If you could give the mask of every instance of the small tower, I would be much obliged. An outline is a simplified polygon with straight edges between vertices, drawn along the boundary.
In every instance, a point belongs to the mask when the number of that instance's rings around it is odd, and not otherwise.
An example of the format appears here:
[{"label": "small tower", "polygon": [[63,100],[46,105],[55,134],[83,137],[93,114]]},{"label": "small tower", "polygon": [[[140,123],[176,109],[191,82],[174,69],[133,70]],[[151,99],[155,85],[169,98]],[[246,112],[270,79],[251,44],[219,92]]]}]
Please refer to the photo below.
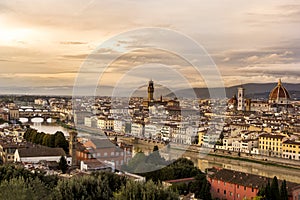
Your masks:
[{"label": "small tower", "polygon": [[154,100],[153,96],[154,92],[154,84],[152,80],[149,81],[148,90],[148,101],[153,101]]},{"label": "small tower", "polygon": [[245,89],[243,87],[239,87],[238,90],[238,103],[237,110],[242,111],[246,110],[245,109],[245,104],[244,93]]},{"label": "small tower", "polygon": [[69,133],[69,153],[72,158],[72,166],[78,165],[77,164],[76,154],[77,140],[77,132],[73,131]]}]

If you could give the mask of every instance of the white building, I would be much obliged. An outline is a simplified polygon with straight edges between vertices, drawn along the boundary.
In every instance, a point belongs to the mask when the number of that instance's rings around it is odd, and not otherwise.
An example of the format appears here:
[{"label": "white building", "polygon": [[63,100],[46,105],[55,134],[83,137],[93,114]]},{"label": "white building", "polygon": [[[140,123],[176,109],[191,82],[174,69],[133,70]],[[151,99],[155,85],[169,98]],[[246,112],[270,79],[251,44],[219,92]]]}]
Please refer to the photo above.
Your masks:
[{"label": "white building", "polygon": [[38,163],[38,162],[43,160],[46,161],[54,161],[59,162],[61,156],[65,156],[66,158],[66,155],[63,149],[61,148],[52,148],[41,146],[37,147],[27,148],[21,148],[16,150],[15,153],[14,158],[14,162],[34,163]]},{"label": "white building", "polygon": [[146,124],[145,127],[144,137],[149,138],[153,138],[155,137],[157,132],[158,132],[158,129],[156,125],[152,124]]},{"label": "white building", "polygon": [[121,133],[125,133],[125,121],[119,119],[115,119],[114,122],[114,129],[113,127],[114,131]]},{"label": "white building", "polygon": [[136,137],[144,137],[144,128],[142,124],[138,123],[132,123],[131,128],[131,135],[135,136]]}]

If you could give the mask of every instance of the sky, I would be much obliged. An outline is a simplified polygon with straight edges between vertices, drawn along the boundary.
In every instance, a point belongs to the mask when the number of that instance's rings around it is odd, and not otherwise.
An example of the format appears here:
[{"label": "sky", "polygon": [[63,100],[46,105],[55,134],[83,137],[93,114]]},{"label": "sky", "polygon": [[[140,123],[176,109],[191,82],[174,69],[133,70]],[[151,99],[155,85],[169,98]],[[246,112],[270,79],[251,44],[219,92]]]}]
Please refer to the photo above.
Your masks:
[{"label": "sky", "polygon": [[[72,94],[74,85],[82,87],[123,88],[138,88],[152,79],[157,83],[167,87],[177,88],[215,86],[230,86],[247,83],[263,83],[276,82],[280,77],[283,82],[294,83],[300,83],[299,69],[300,55],[300,2],[289,0],[242,1],[234,0],[186,0],[164,0],[160,1],[138,0],[25,0],[0,0],[0,93],[45,94]],[[206,76],[209,72],[199,73],[194,67],[195,61],[202,68],[209,67],[215,76]],[[150,27],[161,29],[167,36],[162,37],[155,31],[142,29]],[[192,41],[202,47],[200,51],[188,41]],[[139,30],[133,34],[125,34],[133,30]],[[173,35],[174,31],[181,37]]]}]

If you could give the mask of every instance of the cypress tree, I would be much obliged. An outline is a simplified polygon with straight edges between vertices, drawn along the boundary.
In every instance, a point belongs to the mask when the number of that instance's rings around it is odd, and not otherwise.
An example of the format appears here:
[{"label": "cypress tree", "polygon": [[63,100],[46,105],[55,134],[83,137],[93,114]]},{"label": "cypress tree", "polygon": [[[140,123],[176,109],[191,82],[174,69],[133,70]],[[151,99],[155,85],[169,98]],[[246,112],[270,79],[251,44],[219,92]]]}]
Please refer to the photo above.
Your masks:
[{"label": "cypress tree", "polygon": [[271,188],[269,180],[268,181],[267,185],[265,189],[265,194],[266,200],[271,200],[272,196],[271,198]]},{"label": "cypress tree", "polygon": [[281,185],[280,192],[280,199],[283,200],[288,200],[288,192],[287,191],[286,180],[284,180]]},{"label": "cypress tree", "polygon": [[272,181],[271,188],[271,199],[274,200],[280,200],[280,194],[279,190],[278,181],[276,176],[275,175]]}]

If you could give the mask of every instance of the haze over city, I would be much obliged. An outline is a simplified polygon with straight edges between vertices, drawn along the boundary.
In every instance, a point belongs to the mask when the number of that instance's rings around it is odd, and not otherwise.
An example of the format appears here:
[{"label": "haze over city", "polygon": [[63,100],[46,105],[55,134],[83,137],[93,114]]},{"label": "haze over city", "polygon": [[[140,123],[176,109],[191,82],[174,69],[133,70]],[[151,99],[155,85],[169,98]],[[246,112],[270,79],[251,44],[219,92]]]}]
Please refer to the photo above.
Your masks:
[{"label": "haze over city", "polygon": [[[164,1],[162,6],[161,2],[143,1],[85,1],[81,0],[63,1],[50,0],[44,1],[32,0],[28,1],[0,1],[0,64],[1,68],[0,81],[1,93],[44,94],[72,94],[72,89],[78,73],[86,58],[106,40],[123,32],[138,28],[149,27],[165,28],[176,31],[191,38],[203,46],[218,68],[225,86],[230,86],[247,83],[274,83],[280,78],[287,83],[299,83],[299,42],[300,4],[296,1],[252,1],[248,2],[226,1],[221,3],[217,1]],[[101,86],[115,87],[113,79],[120,78],[123,74],[121,68],[130,66],[133,62],[116,62],[114,68],[101,79]],[[147,75],[153,69],[145,67],[142,73],[133,73],[128,76],[127,87],[144,84],[150,79]],[[135,46],[139,48],[156,37],[151,34],[151,38],[137,38],[126,41],[118,41],[124,49]],[[203,80],[190,78],[193,87],[205,87]],[[161,52],[152,52],[149,56],[153,59],[162,56]],[[187,67],[181,60],[176,65],[178,71]],[[182,47],[179,41],[168,44],[176,49]],[[159,83],[166,86],[171,85],[171,81],[166,80]],[[138,56],[146,56],[147,52],[139,51]],[[114,49],[106,49],[108,55],[114,53]],[[88,76],[96,72],[92,70],[84,73]],[[177,89],[183,89],[187,86],[178,84]],[[174,63],[164,63],[168,66],[175,67]]]}]

